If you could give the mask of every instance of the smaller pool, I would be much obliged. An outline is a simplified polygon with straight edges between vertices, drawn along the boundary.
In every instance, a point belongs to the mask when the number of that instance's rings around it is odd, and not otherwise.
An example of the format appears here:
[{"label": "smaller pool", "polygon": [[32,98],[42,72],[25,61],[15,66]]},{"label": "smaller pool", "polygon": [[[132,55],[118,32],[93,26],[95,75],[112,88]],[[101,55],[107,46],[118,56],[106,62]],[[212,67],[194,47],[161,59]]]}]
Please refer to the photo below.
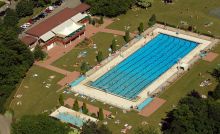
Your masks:
[{"label": "smaller pool", "polygon": [[72,82],[70,84],[71,87],[73,87],[77,85],[86,78],[86,77],[82,75],[83,76],[81,76]]},{"label": "smaller pool", "polygon": [[84,120],[78,117],[71,115],[67,113],[59,113],[57,116],[57,118],[64,122],[69,123],[73,125],[78,127],[82,127],[84,122],[86,122]]},{"label": "smaller pool", "polygon": [[138,110],[140,111],[141,110],[153,100],[154,99],[150,97],[148,98],[139,105],[138,106]]}]

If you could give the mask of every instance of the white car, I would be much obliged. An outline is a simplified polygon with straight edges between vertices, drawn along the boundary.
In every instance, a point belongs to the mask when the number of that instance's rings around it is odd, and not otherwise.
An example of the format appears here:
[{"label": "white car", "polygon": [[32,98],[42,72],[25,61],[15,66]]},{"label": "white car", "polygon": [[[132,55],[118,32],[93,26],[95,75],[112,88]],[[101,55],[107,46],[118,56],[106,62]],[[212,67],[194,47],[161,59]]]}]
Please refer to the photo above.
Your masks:
[{"label": "white car", "polygon": [[19,27],[21,27],[21,28],[25,29],[31,26],[31,23],[25,23]]}]

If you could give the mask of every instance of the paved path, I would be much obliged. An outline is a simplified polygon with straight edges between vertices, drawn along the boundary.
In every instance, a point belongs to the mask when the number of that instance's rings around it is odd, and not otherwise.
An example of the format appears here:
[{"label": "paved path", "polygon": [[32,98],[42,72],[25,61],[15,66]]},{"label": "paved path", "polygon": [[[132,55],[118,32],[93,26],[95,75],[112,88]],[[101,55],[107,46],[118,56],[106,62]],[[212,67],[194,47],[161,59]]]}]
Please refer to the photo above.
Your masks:
[{"label": "paved path", "polygon": [[0,133],[3,134],[10,134],[10,123],[9,119],[8,119],[2,115],[0,113]]},{"label": "paved path", "polygon": [[140,111],[139,114],[143,116],[148,117],[149,116],[162,106],[166,101],[166,100],[159,98],[155,97],[152,102],[151,102]]}]

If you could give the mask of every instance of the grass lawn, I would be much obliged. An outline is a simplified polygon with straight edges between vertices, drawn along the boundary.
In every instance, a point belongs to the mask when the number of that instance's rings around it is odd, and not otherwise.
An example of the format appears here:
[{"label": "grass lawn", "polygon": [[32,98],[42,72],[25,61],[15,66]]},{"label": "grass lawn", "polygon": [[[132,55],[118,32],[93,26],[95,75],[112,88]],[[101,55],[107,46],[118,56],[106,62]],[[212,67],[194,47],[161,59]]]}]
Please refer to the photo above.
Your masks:
[{"label": "grass lawn", "polygon": [[[97,49],[94,49],[92,46],[84,48],[76,47],[59,59],[53,63],[51,64],[53,65],[60,68],[70,71],[75,71],[73,70],[80,71],[80,63],[83,61],[87,62],[91,65],[93,66],[97,64],[96,57],[96,51],[102,51],[104,57],[107,57],[109,52],[108,53],[108,48],[110,47],[112,40],[114,37],[114,35],[113,34],[105,33],[98,33],[92,37],[93,43],[97,45]],[[115,37],[117,41],[118,48],[125,44],[124,40],[122,36],[115,36]],[[77,58],[78,54],[83,51],[87,51],[87,53],[86,57],[82,58]],[[73,66],[77,63],[79,63],[79,65],[75,67]]]},{"label": "grass lawn", "polygon": [[[118,17],[115,22],[107,27],[111,29],[124,30],[124,26],[130,26],[130,30],[133,31],[137,30],[137,28],[142,21],[145,25],[145,29],[147,27],[147,23],[151,15],[154,14],[156,15],[158,21],[161,21],[169,23],[167,24],[177,25],[175,26],[180,25],[180,22],[183,21],[187,22],[190,25],[196,26],[199,31],[207,33],[210,31],[214,34],[218,36],[220,36],[220,31],[219,33],[220,25],[220,20],[218,17],[210,15],[211,10],[218,8],[219,8],[220,11],[220,1],[218,0],[209,0],[211,1],[203,0],[185,0],[187,1],[181,0],[175,1],[175,3],[174,4],[166,5],[159,0],[154,0],[152,7],[146,10],[144,9],[140,9],[136,10],[134,9],[130,10],[125,14]],[[204,23],[205,24],[211,23],[212,21],[213,23],[214,24],[209,27],[204,27]]]},{"label": "grass lawn", "polygon": [[[38,114],[45,110],[49,110],[53,108],[57,105],[58,101],[58,98],[59,94],[55,92],[60,88],[60,86],[56,84],[59,80],[63,78],[64,76],[55,72],[36,66],[33,66],[28,72],[26,77],[23,80],[20,86],[17,90],[18,90],[16,95],[22,95],[21,99],[16,97],[12,100],[11,107],[15,113],[15,117],[21,117],[22,115],[33,114]],[[50,88],[45,88],[46,84],[51,84]],[[22,103],[22,105],[17,105],[17,101]],[[32,76],[35,74],[39,75],[35,77]]]},{"label": "grass lawn", "polygon": [[0,7],[4,6],[5,4],[5,2],[1,1],[0,2]]},{"label": "grass lawn", "polygon": [[[102,102],[92,102],[92,103],[88,100],[83,99],[79,97],[77,99],[91,104],[100,107],[104,107],[102,108],[107,109],[110,111],[115,115],[116,110],[117,112],[116,119],[112,120],[106,120],[108,123],[108,127],[112,130],[114,134],[116,134],[120,133],[121,129],[122,129],[124,124],[128,123],[128,124],[133,126],[133,128],[140,126],[142,121],[146,121],[150,124],[155,125],[153,126],[159,127],[158,123],[160,123],[162,119],[167,115],[165,114],[173,109],[173,105],[177,105],[178,101],[182,98],[188,93],[193,90],[196,90],[202,94],[207,95],[209,90],[210,91],[214,90],[215,86],[216,86],[217,82],[208,72],[210,72],[220,64],[220,56],[219,56],[212,62],[208,62],[201,60],[200,60],[184,75],[180,78],[163,92],[161,94],[159,97],[165,99],[166,103],[150,116],[149,117],[145,117],[138,115],[136,111],[132,111],[125,114],[121,110],[117,108],[109,109],[109,105],[101,103]],[[213,84],[208,87],[200,87],[199,85],[203,80],[210,78],[212,83]],[[213,52],[220,53],[220,46],[217,46]],[[116,125],[114,122],[119,119],[121,123],[122,124]],[[68,95],[65,97],[71,97],[75,98],[76,97],[72,95]],[[199,76],[200,71],[202,74],[202,76]],[[133,134],[133,131],[128,132],[132,134]]]}]

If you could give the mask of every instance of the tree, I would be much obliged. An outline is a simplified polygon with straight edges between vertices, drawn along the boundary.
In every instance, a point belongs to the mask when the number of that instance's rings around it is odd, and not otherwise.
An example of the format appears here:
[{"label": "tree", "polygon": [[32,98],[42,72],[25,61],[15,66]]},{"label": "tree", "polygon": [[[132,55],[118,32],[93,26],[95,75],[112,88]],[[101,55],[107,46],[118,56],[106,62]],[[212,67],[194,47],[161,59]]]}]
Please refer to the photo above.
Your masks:
[{"label": "tree", "polygon": [[180,101],[176,109],[174,109],[170,112],[167,114],[167,118],[165,119],[164,120],[162,130],[165,134],[171,134],[176,133],[174,134],[189,133],[193,133],[197,134],[204,133],[220,133],[220,127],[216,127],[220,125],[220,113],[219,115],[220,108],[220,104],[212,98],[204,99],[201,98],[200,95],[196,95],[194,94],[199,94],[194,92],[190,94],[186,97],[180,100]]},{"label": "tree", "polygon": [[116,42],[115,38],[113,38],[112,43],[110,47],[111,47],[112,53],[115,53],[117,49],[116,46]]},{"label": "tree", "polygon": [[106,125],[102,124],[99,128],[98,132],[99,131],[98,133],[101,134],[112,134],[112,133]]},{"label": "tree", "polygon": [[139,34],[141,34],[144,30],[144,26],[143,22],[141,22],[138,28]]},{"label": "tree", "polygon": [[104,23],[103,16],[100,16],[100,18],[98,22],[100,23],[98,24],[103,24]]},{"label": "tree", "polygon": [[34,52],[34,56],[35,60],[43,60],[46,56],[45,52],[41,50],[43,49],[38,45],[35,47],[33,54]]},{"label": "tree", "polygon": [[146,9],[152,6],[152,4],[153,0],[137,0],[137,5],[143,8],[147,8]]},{"label": "tree", "polygon": [[107,126],[104,125],[98,126],[99,125],[93,122],[87,122],[85,123],[84,124],[82,128],[82,134],[112,134],[112,133]]},{"label": "tree", "polygon": [[163,0],[165,4],[166,2],[166,4],[169,3],[167,4],[172,3],[173,3],[173,0]]},{"label": "tree", "polygon": [[138,128],[134,129],[134,133],[137,134],[160,134],[160,130],[152,126],[149,126],[149,125],[145,127],[136,127]]},{"label": "tree", "polygon": [[125,42],[129,42],[130,40],[130,33],[128,29],[127,31],[126,29],[124,38]]},{"label": "tree", "polygon": [[16,27],[17,24],[19,19],[16,12],[12,9],[8,8],[10,9],[7,9],[6,14],[4,18],[4,24],[7,26]]},{"label": "tree", "polygon": [[212,95],[213,98],[217,100],[218,99],[220,99],[220,85],[219,83],[213,92]]},{"label": "tree", "polygon": [[16,11],[19,17],[24,17],[29,16],[33,14],[33,11],[34,5],[32,0],[22,0],[18,2],[16,6]]},{"label": "tree", "polygon": [[103,55],[101,51],[98,51],[98,53],[96,57],[98,63],[100,63],[103,59]]},{"label": "tree", "polygon": [[62,94],[60,94],[59,98],[59,102],[61,106],[64,106],[64,98]]},{"label": "tree", "polygon": [[135,3],[135,0],[85,0],[87,4],[91,5],[90,13],[93,15],[98,15],[110,17],[114,17],[118,15],[126,13],[126,12],[132,5],[133,4]]},{"label": "tree", "polygon": [[79,111],[79,107],[78,100],[76,98],[73,105],[73,110],[78,111]]},{"label": "tree", "polygon": [[89,63],[84,62],[82,63],[80,69],[81,67],[81,73],[85,74],[89,69],[90,68],[88,64]]},{"label": "tree", "polygon": [[68,133],[70,130],[70,128],[66,125],[57,120],[55,120],[47,115],[33,115],[31,116],[24,116],[19,120],[16,122],[12,124],[12,133],[15,134],[68,134]]},{"label": "tree", "polygon": [[99,120],[103,120],[104,118],[103,109],[101,108],[99,108],[98,117]]},{"label": "tree", "polygon": [[18,39],[18,33],[14,27],[8,26],[1,24],[0,25],[0,75],[0,112],[4,112],[5,110],[5,106],[4,104],[12,92],[16,87],[16,85],[25,75],[28,70],[32,65],[34,60],[32,54],[26,45],[25,45],[19,40]]},{"label": "tree", "polygon": [[154,13],[149,20],[148,23],[148,24],[150,27],[154,25],[156,22],[156,15]]},{"label": "tree", "polygon": [[85,102],[83,102],[82,111],[85,115],[86,114],[88,113],[88,110]]},{"label": "tree", "polygon": [[211,75],[219,81],[220,81],[220,68],[215,68],[211,73]]}]

